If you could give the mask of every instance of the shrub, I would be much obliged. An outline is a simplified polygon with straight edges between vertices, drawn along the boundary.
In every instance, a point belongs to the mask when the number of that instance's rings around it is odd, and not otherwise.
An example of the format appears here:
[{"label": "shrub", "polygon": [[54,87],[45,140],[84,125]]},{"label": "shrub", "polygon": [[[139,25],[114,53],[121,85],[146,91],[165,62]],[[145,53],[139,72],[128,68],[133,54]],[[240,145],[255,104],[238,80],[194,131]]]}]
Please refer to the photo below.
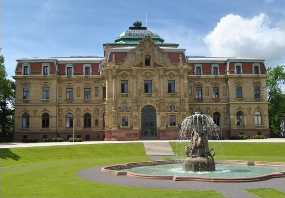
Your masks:
[{"label": "shrub", "polygon": [[267,139],[267,136],[261,135],[254,135],[249,138],[251,139]]},{"label": "shrub", "polygon": [[245,139],[247,139],[247,136],[245,135],[239,135],[235,136],[230,136],[229,139],[232,140]]},{"label": "shrub", "polygon": [[[82,138],[74,138],[74,142],[81,142],[82,140]],[[73,142],[73,138],[69,138],[69,142]]]},{"label": "shrub", "polygon": [[36,138],[26,138],[21,141],[24,143],[34,143],[38,142],[38,139]]},{"label": "shrub", "polygon": [[64,140],[61,138],[53,138],[53,142],[62,142]]},{"label": "shrub", "polygon": [[224,140],[224,137],[217,135],[213,135],[215,136],[211,136],[210,139],[211,140]]},{"label": "shrub", "polygon": [[52,142],[53,140],[53,138],[44,138],[43,141],[46,142]]}]

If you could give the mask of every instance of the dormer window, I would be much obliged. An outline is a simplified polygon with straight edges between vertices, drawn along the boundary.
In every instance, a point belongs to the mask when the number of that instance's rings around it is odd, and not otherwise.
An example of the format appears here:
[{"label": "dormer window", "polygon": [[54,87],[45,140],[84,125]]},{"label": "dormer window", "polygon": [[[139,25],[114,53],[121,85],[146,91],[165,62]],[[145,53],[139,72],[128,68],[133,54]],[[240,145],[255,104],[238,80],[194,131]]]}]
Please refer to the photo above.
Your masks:
[{"label": "dormer window", "polygon": [[151,56],[146,55],[145,58],[145,66],[151,66]]},{"label": "dormer window", "polygon": [[212,65],[212,75],[219,75],[219,66],[217,64],[213,64],[215,65]]},{"label": "dormer window", "polygon": [[87,64],[89,65],[84,65],[84,75],[91,75],[91,65]]},{"label": "dormer window", "polygon": [[235,74],[242,74],[242,65],[240,64],[235,64]]},{"label": "dormer window", "polygon": [[73,66],[71,65],[66,65],[66,75],[68,76],[72,76],[73,74]]},{"label": "dormer window", "polygon": [[22,73],[24,75],[29,75],[30,65],[28,64],[23,64],[23,68]]},{"label": "dormer window", "polygon": [[254,65],[253,63],[252,71],[253,69],[253,74],[260,74],[260,64],[256,63]]},{"label": "dormer window", "polygon": [[198,64],[200,65],[195,65],[195,75],[202,75],[202,65]]},{"label": "dormer window", "polygon": [[42,74],[45,75],[49,75],[49,64],[43,64],[42,67]]}]

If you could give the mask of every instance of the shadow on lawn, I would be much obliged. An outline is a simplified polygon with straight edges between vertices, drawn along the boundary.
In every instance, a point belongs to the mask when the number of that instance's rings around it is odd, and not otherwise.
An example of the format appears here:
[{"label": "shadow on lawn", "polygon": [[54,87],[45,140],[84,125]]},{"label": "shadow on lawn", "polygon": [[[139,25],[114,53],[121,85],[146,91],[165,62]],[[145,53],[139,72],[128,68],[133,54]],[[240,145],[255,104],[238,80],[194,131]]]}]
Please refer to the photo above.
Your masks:
[{"label": "shadow on lawn", "polygon": [[1,151],[1,159],[6,159],[10,158],[16,161],[18,161],[21,157],[11,151],[10,149],[6,148],[2,148]]}]

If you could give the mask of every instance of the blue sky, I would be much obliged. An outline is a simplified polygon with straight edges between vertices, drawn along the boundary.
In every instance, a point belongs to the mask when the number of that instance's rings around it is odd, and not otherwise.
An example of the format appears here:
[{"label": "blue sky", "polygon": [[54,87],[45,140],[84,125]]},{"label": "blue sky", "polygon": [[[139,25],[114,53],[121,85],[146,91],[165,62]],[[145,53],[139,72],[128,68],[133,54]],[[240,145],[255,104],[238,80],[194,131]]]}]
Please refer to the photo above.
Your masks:
[{"label": "blue sky", "polygon": [[179,43],[179,47],[187,49],[186,55],[216,56],[223,57],[245,57],[262,58],[266,60],[266,66],[285,65],[285,0],[175,0],[123,0],[119,1],[111,0],[1,0],[1,53],[5,58],[5,65],[10,79],[14,74],[17,58],[43,57],[78,56],[103,55],[103,44],[113,42],[124,31],[128,29],[138,17],[146,27],[146,12],[148,29],[155,31],[168,43]]}]

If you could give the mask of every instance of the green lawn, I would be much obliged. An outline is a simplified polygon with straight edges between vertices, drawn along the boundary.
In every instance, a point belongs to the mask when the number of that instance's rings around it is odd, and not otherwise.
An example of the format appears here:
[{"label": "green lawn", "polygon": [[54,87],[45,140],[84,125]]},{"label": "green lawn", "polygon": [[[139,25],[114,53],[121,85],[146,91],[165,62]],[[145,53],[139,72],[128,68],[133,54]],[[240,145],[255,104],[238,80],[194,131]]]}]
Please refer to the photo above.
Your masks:
[{"label": "green lawn", "polygon": [[[1,197],[224,197],[221,194],[213,190],[189,190],[159,189],[135,187],[108,184],[104,183],[88,181],[77,176],[76,173],[80,170],[91,167],[130,162],[147,161],[151,160],[145,154],[143,143],[121,143],[119,144],[107,144],[85,145],[63,146],[41,147],[1,149]],[[210,146],[216,149],[216,155],[215,159],[232,159],[247,160],[274,161],[285,162],[285,144],[281,143],[243,143],[233,142],[229,143],[223,142],[211,142]],[[171,144],[177,154],[184,155],[184,148],[188,143],[174,143]],[[264,192],[264,189],[253,189],[258,192]]]},{"label": "green lawn", "polygon": [[[219,141],[221,142],[209,142],[209,148],[214,148],[216,153],[215,158],[217,160],[238,160],[259,161],[266,161],[281,162],[285,162],[285,143],[275,143],[241,142],[225,142]],[[179,143],[181,142],[171,142],[171,145],[176,155],[183,157],[185,157],[184,148],[189,144],[185,142]]]},{"label": "green lawn", "polygon": [[244,190],[259,197],[266,198],[273,198],[271,197],[278,198],[285,197],[285,193],[277,190],[276,189],[268,188],[262,188],[258,189],[246,189]]},{"label": "green lawn", "polygon": [[79,145],[69,146],[38,147],[26,148],[1,149],[1,197],[222,197],[224,196],[213,190],[188,190],[160,189],[133,187],[94,182],[80,178],[75,174],[80,170],[86,168],[111,164],[144,161],[150,160],[145,154],[144,148],[142,143],[133,143],[125,144],[118,144]]}]

